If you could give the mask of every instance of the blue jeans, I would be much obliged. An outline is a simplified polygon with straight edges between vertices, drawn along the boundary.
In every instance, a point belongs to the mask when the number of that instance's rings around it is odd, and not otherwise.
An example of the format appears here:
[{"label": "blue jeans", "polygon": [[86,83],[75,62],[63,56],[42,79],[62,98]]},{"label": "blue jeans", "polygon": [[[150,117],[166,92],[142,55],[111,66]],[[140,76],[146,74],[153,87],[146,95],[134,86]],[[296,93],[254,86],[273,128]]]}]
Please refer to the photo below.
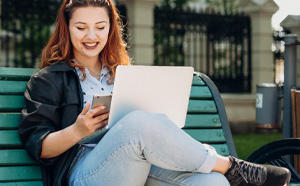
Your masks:
[{"label": "blue jeans", "polygon": [[213,147],[199,143],[184,132],[167,118],[164,114],[155,114],[144,111],[134,111],[124,117],[113,127],[109,131],[97,145],[95,148],[87,147],[81,147],[70,170],[69,177],[69,185],[74,186],[152,186],[169,186],[173,185],[192,186],[230,186],[227,180],[222,174],[215,172],[211,172],[216,162],[216,153]]}]

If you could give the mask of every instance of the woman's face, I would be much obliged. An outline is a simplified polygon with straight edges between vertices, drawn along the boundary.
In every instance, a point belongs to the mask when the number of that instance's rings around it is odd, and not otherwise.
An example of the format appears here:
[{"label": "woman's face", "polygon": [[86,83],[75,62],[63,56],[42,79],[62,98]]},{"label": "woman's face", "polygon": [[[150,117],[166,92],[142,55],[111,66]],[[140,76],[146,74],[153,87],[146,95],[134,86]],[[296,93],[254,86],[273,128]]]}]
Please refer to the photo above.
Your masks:
[{"label": "woman's face", "polygon": [[69,26],[70,36],[73,47],[73,51],[75,59],[79,59],[83,60],[89,58],[98,58],[99,54],[102,50],[106,44],[108,39],[110,25],[109,21],[109,17],[107,12],[105,8],[99,7],[83,7],[75,9],[69,22]]}]

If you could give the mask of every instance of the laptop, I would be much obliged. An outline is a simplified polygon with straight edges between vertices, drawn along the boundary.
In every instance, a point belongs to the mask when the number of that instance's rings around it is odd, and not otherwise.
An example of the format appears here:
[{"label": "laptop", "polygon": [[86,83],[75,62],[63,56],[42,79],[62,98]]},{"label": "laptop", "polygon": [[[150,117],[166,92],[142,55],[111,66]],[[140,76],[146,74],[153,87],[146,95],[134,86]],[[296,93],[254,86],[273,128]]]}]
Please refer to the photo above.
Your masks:
[{"label": "laptop", "polygon": [[92,143],[97,143],[105,135],[107,131],[126,115],[136,110],[143,110],[151,112],[165,114],[176,125],[181,128],[185,125],[186,116],[194,71],[193,67],[162,66],[123,66],[119,65],[116,70],[116,74],[114,82],[114,87],[109,117],[108,125],[103,129],[93,134],[80,142],[81,144]]}]

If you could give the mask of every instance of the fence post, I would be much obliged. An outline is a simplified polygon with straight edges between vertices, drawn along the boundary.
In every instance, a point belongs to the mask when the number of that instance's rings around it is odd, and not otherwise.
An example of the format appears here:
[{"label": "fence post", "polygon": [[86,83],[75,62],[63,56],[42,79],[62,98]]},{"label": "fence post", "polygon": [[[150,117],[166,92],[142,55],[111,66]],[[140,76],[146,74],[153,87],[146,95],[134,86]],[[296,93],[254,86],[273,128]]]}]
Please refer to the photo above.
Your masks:
[{"label": "fence post", "polygon": [[125,5],[127,10],[128,28],[128,32],[129,38],[128,42],[129,46],[129,53],[130,57],[132,57],[135,64],[142,65],[152,65],[154,60],[154,41],[153,37],[154,17],[154,7],[158,0],[118,0],[118,3]]},{"label": "fence post", "polygon": [[256,93],[256,85],[263,83],[274,83],[274,73],[273,54],[270,49],[273,41],[272,34],[271,19],[273,15],[278,9],[277,4],[272,0],[261,1],[249,0],[243,0],[240,6],[240,8],[245,14],[250,16],[251,20],[251,27],[252,55],[252,85],[251,89],[253,94]]},{"label": "fence post", "polygon": [[291,87],[296,86],[297,64],[297,35],[293,34],[289,34],[284,37],[285,44],[284,59],[284,86],[283,111],[283,138],[290,138],[293,136],[292,131],[293,130],[292,125],[292,117],[291,96]]},{"label": "fence post", "polygon": [[[292,33],[298,35],[296,36],[300,36],[300,15],[288,15],[280,25],[285,28],[288,29]],[[300,56],[298,55],[297,56],[297,82],[300,82]],[[300,54],[300,47],[297,47],[297,54],[298,54]]]}]

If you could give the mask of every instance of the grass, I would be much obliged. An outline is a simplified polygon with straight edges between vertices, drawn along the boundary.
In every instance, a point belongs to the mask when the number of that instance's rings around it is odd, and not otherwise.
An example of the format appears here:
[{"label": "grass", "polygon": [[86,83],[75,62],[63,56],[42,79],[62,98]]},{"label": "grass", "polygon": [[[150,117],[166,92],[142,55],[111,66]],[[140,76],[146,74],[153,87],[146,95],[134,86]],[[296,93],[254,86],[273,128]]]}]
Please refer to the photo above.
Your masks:
[{"label": "grass", "polygon": [[277,140],[282,139],[282,134],[280,133],[276,133],[272,134],[234,134],[233,137],[234,142],[237,153],[239,158],[246,160],[249,155],[260,147],[270,142]]}]

